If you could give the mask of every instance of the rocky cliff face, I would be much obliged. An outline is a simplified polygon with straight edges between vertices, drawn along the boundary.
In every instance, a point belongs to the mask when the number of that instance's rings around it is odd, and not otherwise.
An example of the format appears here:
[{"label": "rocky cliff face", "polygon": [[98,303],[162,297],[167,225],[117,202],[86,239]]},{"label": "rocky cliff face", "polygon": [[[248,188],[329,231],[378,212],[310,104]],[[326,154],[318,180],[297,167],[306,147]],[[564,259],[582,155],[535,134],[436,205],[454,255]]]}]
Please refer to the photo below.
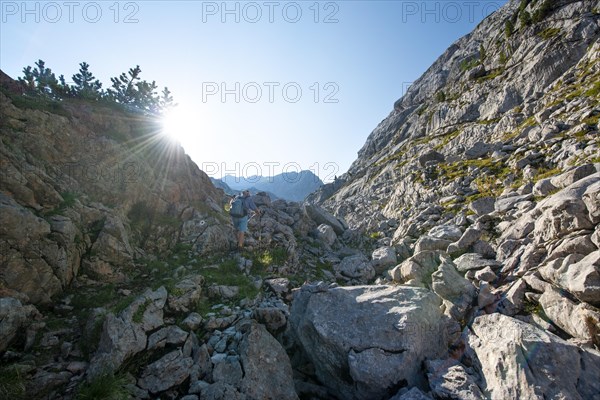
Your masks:
[{"label": "rocky cliff face", "polygon": [[[454,43],[394,105],[394,110],[372,132],[347,174],[309,197],[348,222],[351,229],[362,230],[378,241],[369,264],[375,270],[362,273],[361,279],[379,275],[379,282],[429,288],[440,297],[448,325],[449,358],[426,362],[428,393],[417,398],[596,398],[599,389],[587,373],[600,370],[598,347],[600,343],[600,253],[598,205],[600,201],[600,21],[598,1],[523,1],[512,1],[482,22],[472,33]],[[544,359],[560,365],[572,365],[573,376],[567,376],[556,367],[541,372]],[[550,389],[543,381],[557,383]],[[540,343],[549,343],[542,352]],[[326,329],[315,327],[320,334]]]},{"label": "rocky cliff face", "polygon": [[[326,203],[347,219],[351,226],[375,230],[380,222],[387,218],[398,218],[405,221],[425,204],[442,204],[448,208],[467,206],[472,199],[489,195],[498,196],[531,182],[535,182],[552,173],[588,163],[598,162],[597,121],[599,68],[598,63],[598,3],[593,1],[562,1],[555,2],[526,2],[512,1],[482,22],[473,32],[454,43],[409,89],[395,104],[395,109],[372,132],[347,174],[341,178],[346,182]],[[536,16],[538,22],[523,23],[525,13]],[[520,5],[530,3],[520,11]]]},{"label": "rocky cliff face", "polygon": [[262,215],[251,218],[246,250],[237,255],[221,251],[232,237],[227,217],[219,203],[221,195],[186,156],[157,137],[155,122],[139,114],[81,101],[50,102],[19,95],[19,85],[2,78],[0,240],[3,246],[0,275],[0,397],[54,399],[100,398],[239,399],[597,399],[600,392],[600,146],[598,131],[600,92],[599,4],[588,1],[529,1],[511,2],[480,24],[473,33],[455,43],[412,87],[370,136],[349,173],[310,196],[337,214],[338,218],[317,204],[272,201],[264,192],[254,196]]},{"label": "rocky cliff face", "polygon": [[170,143],[160,135],[158,122],[141,114],[77,100],[58,102],[18,95],[18,84],[4,76],[0,112],[2,178],[0,182],[1,231],[0,236],[3,270],[0,276],[0,287],[16,291],[33,304],[49,303],[52,296],[61,293],[80,272],[109,281],[123,280],[127,270],[132,270],[136,260],[151,254],[157,255],[173,248],[178,241],[192,243],[205,251],[228,247],[227,233],[213,215],[220,209],[221,195],[181,148]]}]

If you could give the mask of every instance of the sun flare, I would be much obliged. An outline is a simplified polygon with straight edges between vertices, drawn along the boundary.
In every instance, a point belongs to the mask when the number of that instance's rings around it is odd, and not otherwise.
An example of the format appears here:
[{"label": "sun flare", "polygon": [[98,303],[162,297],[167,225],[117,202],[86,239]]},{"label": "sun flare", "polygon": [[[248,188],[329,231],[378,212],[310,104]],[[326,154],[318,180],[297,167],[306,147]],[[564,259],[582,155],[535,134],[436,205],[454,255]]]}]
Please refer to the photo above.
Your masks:
[{"label": "sun flare", "polygon": [[163,133],[171,140],[181,143],[183,140],[188,139],[192,135],[196,128],[198,123],[197,117],[189,110],[180,106],[177,106],[166,112],[161,121],[162,129]]}]

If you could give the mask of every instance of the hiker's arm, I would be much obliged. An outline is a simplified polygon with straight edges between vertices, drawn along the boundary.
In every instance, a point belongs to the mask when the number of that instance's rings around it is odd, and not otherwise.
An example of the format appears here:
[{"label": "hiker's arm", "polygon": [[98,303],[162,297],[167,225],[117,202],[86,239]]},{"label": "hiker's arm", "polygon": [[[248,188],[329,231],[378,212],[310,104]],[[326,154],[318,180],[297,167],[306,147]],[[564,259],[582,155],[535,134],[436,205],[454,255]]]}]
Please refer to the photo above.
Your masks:
[{"label": "hiker's arm", "polygon": [[259,214],[261,213],[260,209],[256,206],[255,202],[251,199],[250,200],[248,206],[254,213]]}]

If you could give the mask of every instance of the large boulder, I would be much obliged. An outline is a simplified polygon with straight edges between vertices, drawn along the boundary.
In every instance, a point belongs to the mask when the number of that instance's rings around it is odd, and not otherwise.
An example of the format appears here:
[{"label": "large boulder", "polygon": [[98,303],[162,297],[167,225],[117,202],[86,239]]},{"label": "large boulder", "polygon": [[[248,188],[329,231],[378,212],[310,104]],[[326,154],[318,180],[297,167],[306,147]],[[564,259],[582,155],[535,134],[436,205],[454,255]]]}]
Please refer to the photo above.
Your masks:
[{"label": "large boulder", "polygon": [[373,251],[372,256],[372,265],[376,273],[380,274],[389,268],[395,266],[397,262],[396,252],[394,247],[382,247]]},{"label": "large boulder", "polygon": [[432,275],[432,287],[434,292],[440,297],[445,300],[447,314],[457,320],[461,320],[472,303],[476,293],[476,289],[471,282],[461,276],[454,265],[449,258],[442,256],[440,265],[437,270]]},{"label": "large boulder", "polygon": [[343,399],[386,399],[395,394],[399,385],[422,385],[425,378],[420,364],[427,358],[434,358],[446,352],[446,336],[440,306],[440,299],[427,289],[413,287],[391,286],[367,286],[339,287],[328,289],[305,285],[295,295],[292,305],[290,319],[292,329],[307,356],[314,365],[316,375],[323,384]]},{"label": "large boulder", "polygon": [[483,388],[487,398],[496,399],[597,399],[600,392],[600,382],[597,378],[600,373],[600,354],[592,350],[584,350],[551,334],[522,321],[496,313],[477,317],[472,325],[472,332],[468,337],[469,344],[479,365],[485,386]]},{"label": "large boulder", "polygon": [[180,384],[188,378],[190,374],[190,370],[193,364],[193,359],[188,355],[184,355],[181,350],[175,350],[163,356],[163,357],[147,366],[142,373],[141,377],[138,381],[138,385],[143,389],[147,390],[152,393],[158,393]]},{"label": "large boulder", "polygon": [[239,345],[240,359],[244,374],[240,385],[241,392],[245,394],[248,399],[263,399],[294,400],[298,399],[294,386],[291,363],[285,351],[281,345],[267,330],[263,325],[250,320],[240,324],[239,328],[243,335]]},{"label": "large boulder", "polygon": [[32,305],[24,305],[17,299],[9,297],[0,298],[0,355],[8,348],[12,341],[22,334],[33,321],[31,320],[41,318],[41,316],[36,308]]},{"label": "large boulder", "polygon": [[600,305],[600,250],[590,253],[578,262],[568,265],[563,271],[562,267],[557,273],[559,275],[558,282],[561,286],[576,296],[579,300],[587,302],[596,306]]},{"label": "large boulder", "polygon": [[600,314],[597,310],[585,303],[577,303],[561,295],[559,291],[553,288],[548,288],[540,297],[539,302],[548,318],[567,333],[574,337],[598,344],[600,344]]},{"label": "large boulder", "polygon": [[594,230],[594,225],[590,219],[590,212],[585,201],[581,199],[585,193],[591,199],[595,187],[600,187],[597,183],[600,179],[600,173],[596,173],[578,181],[557,193],[545,199],[538,204],[536,208],[540,214],[535,222],[534,235],[541,241],[549,241],[554,239],[561,238],[573,232],[581,230]]},{"label": "large boulder", "polygon": [[394,281],[420,286],[431,286],[431,274],[436,271],[440,263],[440,259],[439,252],[429,251],[424,251],[416,254],[394,268],[390,273],[391,276]]},{"label": "large boulder", "polygon": [[117,315],[109,314],[104,323],[98,348],[91,361],[88,371],[88,379],[93,379],[105,373],[116,371],[126,359],[144,350],[147,345],[147,333],[163,325],[163,309],[167,300],[167,290],[162,287],[155,291],[149,289],[136,299],[124,310]]},{"label": "large boulder", "polygon": [[357,280],[361,282],[366,283],[375,277],[376,273],[370,261],[362,254],[356,254],[344,258],[338,265],[334,266],[335,270],[344,277]]},{"label": "large boulder", "polygon": [[316,205],[312,204],[304,204],[304,211],[307,216],[319,225],[324,224],[331,226],[337,235],[342,235],[346,229],[345,224],[341,221],[326,211],[322,208]]}]

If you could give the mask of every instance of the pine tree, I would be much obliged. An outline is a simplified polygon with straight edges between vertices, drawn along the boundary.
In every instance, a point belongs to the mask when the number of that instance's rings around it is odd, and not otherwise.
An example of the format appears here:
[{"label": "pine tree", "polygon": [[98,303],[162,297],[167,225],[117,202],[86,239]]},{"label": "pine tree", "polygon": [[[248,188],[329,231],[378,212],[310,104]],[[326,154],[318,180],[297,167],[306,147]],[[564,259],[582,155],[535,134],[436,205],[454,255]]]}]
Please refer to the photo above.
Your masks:
[{"label": "pine tree", "polygon": [[111,78],[112,85],[112,89],[109,89],[109,96],[116,101],[123,104],[130,104],[135,102],[136,96],[135,82],[140,80],[139,76],[141,72],[139,65],[134,68],[130,68],[127,74],[123,73],[118,77]]},{"label": "pine tree", "polygon": [[163,91],[161,93],[158,104],[160,111],[164,111],[173,107],[176,105],[172,96],[171,93],[167,87],[164,87]]},{"label": "pine tree", "polygon": [[100,81],[95,79],[94,75],[89,71],[89,66],[86,62],[82,62],[78,73],[72,76],[73,82],[76,84],[73,88],[73,92],[76,96],[87,99],[97,99],[101,97],[101,87],[102,85]]},{"label": "pine tree", "polygon": [[508,19],[505,23],[505,34],[506,38],[510,38],[512,35],[514,31],[514,24],[512,20],[510,19]]},{"label": "pine tree", "polygon": [[155,93],[157,86],[155,82],[149,83],[146,80],[136,83],[136,87],[134,105],[140,109],[153,112],[158,112],[158,98]]},{"label": "pine tree", "polygon": [[46,68],[44,61],[40,59],[35,63],[36,67],[32,72],[36,82],[36,88],[38,92],[42,94],[47,96],[52,97],[58,86],[58,81],[50,68]]},{"label": "pine tree", "polygon": [[33,75],[33,71],[31,66],[23,67],[23,71],[24,77],[19,77],[18,80],[20,82],[25,86],[28,92],[34,92],[36,89],[35,76]]}]

